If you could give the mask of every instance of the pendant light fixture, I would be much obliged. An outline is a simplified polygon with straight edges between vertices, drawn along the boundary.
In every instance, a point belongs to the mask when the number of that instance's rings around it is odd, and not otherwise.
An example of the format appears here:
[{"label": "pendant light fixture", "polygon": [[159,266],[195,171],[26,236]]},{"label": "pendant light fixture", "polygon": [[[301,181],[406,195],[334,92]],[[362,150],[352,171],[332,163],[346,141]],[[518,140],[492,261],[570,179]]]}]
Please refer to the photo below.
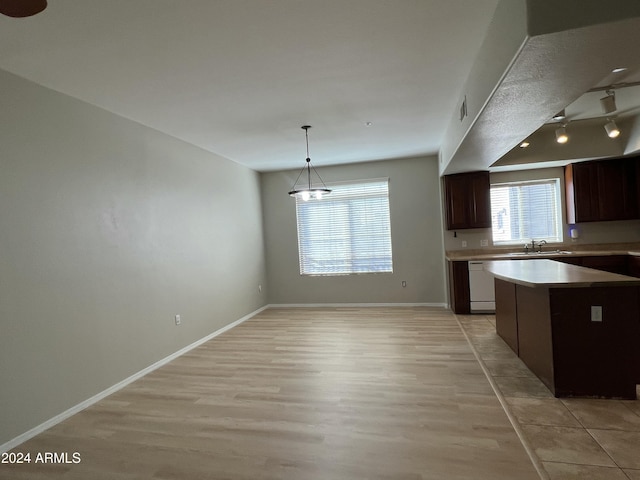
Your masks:
[{"label": "pendant light fixture", "polygon": [[[300,172],[292,188],[288,193],[290,196],[300,198],[305,201],[306,201],[312,198],[321,199],[323,195],[329,194],[331,190],[327,188],[322,179],[315,169],[311,164],[311,160],[309,154],[308,130],[312,127],[308,125],[300,127],[305,130],[306,144],[306,149],[307,155],[306,160],[306,164]],[[322,188],[313,186],[311,179],[312,169],[322,185]],[[298,181],[305,171],[306,169],[306,183],[299,186],[297,185]]]}]

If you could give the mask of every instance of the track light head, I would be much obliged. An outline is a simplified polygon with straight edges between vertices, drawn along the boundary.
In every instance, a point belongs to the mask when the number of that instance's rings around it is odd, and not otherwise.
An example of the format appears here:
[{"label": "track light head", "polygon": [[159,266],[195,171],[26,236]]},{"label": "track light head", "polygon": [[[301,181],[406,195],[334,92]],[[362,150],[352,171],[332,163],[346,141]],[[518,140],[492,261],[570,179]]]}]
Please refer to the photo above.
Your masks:
[{"label": "track light head", "polygon": [[606,131],[608,136],[611,138],[615,138],[619,136],[620,135],[620,131],[616,124],[614,120],[611,120],[606,123],[604,127]]},{"label": "track light head", "polygon": [[563,144],[567,143],[569,138],[566,132],[566,130],[565,126],[560,126],[562,127],[557,128],[555,132],[556,138],[557,143]]},{"label": "track light head", "polygon": [[611,90],[606,90],[607,96],[600,99],[601,108],[604,114],[614,113],[617,109],[615,99],[615,91]]}]

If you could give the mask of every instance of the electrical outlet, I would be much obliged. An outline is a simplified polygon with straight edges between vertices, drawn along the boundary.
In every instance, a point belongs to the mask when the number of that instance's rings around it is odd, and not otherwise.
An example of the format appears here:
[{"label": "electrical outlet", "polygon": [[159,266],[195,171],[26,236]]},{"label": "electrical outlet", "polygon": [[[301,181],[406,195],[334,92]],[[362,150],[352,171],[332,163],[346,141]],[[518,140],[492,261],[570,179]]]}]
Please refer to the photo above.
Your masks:
[{"label": "electrical outlet", "polygon": [[258,285],[258,292],[261,293],[262,293],[262,285]]},{"label": "electrical outlet", "polygon": [[480,242],[480,246],[483,247],[487,247],[488,245],[488,240],[486,239],[482,239]]},{"label": "electrical outlet", "polygon": [[462,247],[465,248],[467,247],[467,241],[463,240],[461,243]]},{"label": "electrical outlet", "polygon": [[403,288],[406,287],[407,283],[406,281],[402,281],[402,286]]},{"label": "electrical outlet", "polygon": [[175,325],[181,325],[181,315],[177,314],[176,316],[175,314]]},{"label": "electrical outlet", "polygon": [[602,310],[602,306],[591,306],[591,321],[594,322],[602,322],[603,320]]}]

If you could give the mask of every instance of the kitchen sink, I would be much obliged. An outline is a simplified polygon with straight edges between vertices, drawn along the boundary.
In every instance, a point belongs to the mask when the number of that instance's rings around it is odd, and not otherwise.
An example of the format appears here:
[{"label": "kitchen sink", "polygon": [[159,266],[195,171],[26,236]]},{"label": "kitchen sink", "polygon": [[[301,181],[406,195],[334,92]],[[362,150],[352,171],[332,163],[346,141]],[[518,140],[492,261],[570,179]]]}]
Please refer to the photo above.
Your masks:
[{"label": "kitchen sink", "polygon": [[509,253],[506,255],[511,256],[540,256],[563,255],[569,254],[573,253],[571,251],[559,250],[552,250],[554,251],[546,250],[548,251],[543,250],[542,252],[515,252]]}]

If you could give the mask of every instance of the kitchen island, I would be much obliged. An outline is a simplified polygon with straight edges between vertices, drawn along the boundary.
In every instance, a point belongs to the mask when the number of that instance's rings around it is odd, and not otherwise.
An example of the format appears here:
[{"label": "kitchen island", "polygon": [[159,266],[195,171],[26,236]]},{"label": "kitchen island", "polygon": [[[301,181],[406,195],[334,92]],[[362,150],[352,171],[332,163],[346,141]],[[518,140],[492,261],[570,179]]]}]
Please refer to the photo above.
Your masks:
[{"label": "kitchen island", "polygon": [[484,268],[495,277],[496,305],[496,330],[509,346],[557,397],[578,396],[636,399],[636,384],[640,383],[640,279],[544,259],[530,260],[501,260],[484,262]]}]

